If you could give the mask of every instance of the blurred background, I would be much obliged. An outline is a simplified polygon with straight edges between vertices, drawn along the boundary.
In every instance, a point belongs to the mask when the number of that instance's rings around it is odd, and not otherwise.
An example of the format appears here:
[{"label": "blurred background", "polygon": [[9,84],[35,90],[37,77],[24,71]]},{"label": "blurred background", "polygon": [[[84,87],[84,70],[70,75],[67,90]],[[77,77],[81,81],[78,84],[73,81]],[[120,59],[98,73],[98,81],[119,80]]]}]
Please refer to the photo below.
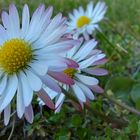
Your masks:
[{"label": "blurred background", "polygon": [[[96,32],[92,34],[99,42],[98,47],[102,49],[107,55],[108,60],[107,64],[102,66],[109,70],[109,75],[104,77],[100,77],[100,81],[101,85],[105,90],[104,95],[100,95],[96,93],[96,100],[91,103],[90,109],[85,109],[81,112],[75,109],[71,104],[69,99],[67,99],[60,113],[59,114],[55,114],[50,110],[46,107],[43,107],[43,112],[41,112],[41,108],[37,105],[36,99],[34,103],[35,116],[33,124],[28,124],[24,119],[19,121],[16,117],[16,121],[12,122],[15,120],[15,115],[12,116],[11,121],[9,125],[5,127],[1,117],[0,128],[0,140],[7,140],[10,134],[12,134],[12,140],[32,139],[47,140],[140,140],[140,116],[128,111],[126,107],[122,108],[116,104],[120,103],[123,107],[124,104],[132,108],[136,108],[140,112],[140,46],[140,0],[103,0],[107,3],[108,9],[105,18],[105,20],[100,23],[101,33]],[[44,3],[47,7],[51,5],[54,6],[54,15],[61,11],[65,17],[75,8],[82,6],[86,8],[86,4],[90,1],[88,0],[12,0],[0,0],[0,12],[3,10],[7,10],[10,3],[15,3],[21,15],[23,6],[26,2],[29,6],[31,14],[37,7],[40,3]],[[122,123],[121,120],[123,120],[127,123]],[[94,111],[98,110],[98,113],[94,112]],[[98,1],[96,0],[93,2],[95,3]],[[107,119],[104,117],[107,116]]]}]

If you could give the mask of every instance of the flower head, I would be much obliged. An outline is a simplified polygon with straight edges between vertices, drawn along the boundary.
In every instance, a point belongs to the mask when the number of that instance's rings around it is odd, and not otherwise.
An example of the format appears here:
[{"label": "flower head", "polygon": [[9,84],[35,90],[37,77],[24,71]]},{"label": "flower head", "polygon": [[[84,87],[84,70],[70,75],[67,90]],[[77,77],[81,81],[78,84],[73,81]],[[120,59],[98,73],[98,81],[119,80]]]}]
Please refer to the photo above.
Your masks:
[{"label": "flower head", "polygon": [[50,102],[47,104],[53,108],[53,104],[50,98],[48,98],[47,93],[42,92],[42,86],[45,82],[42,76],[48,76],[52,83],[53,84],[49,83],[52,88],[54,84],[52,78],[48,74],[48,70],[55,71],[61,71],[67,68],[68,66],[63,57],[58,55],[72,48],[76,41],[68,39],[63,40],[62,38],[66,30],[66,21],[61,14],[56,15],[53,19],[51,19],[53,8],[51,7],[45,10],[45,6],[41,5],[37,8],[31,18],[29,13],[29,9],[27,5],[24,6],[22,13],[22,21],[20,27],[20,22],[19,15],[17,9],[12,3],[9,8],[9,13],[5,12],[2,12],[2,21],[3,25],[0,25],[0,80],[1,78],[0,85],[0,112],[4,111],[6,115],[5,119],[6,125],[8,121],[10,114],[10,104],[16,93],[17,103],[16,101],[17,111],[18,117],[21,118],[24,114],[28,121],[32,122],[33,113],[29,114],[29,112],[32,112],[31,102],[33,97],[34,92],[39,93],[36,95],[44,96],[42,95],[46,94],[45,98]]},{"label": "flower head", "polygon": [[86,12],[82,7],[79,7],[79,9],[74,9],[73,14],[69,14],[70,21],[68,23],[68,32],[72,32],[73,31],[74,38],[79,38],[77,37],[81,34],[83,34],[86,39],[88,39],[88,35],[91,35],[94,30],[99,28],[98,24],[104,17],[105,12],[106,14],[107,7],[104,2],[98,2],[96,6],[94,8],[93,3],[94,2],[90,2],[87,6]]},{"label": "flower head", "polygon": [[[56,73],[52,76],[59,81],[61,81],[61,83],[60,85],[71,94],[73,94],[79,101],[81,105],[82,105],[90,100],[94,100],[95,97],[94,96],[93,92],[103,92],[102,88],[99,87],[99,82],[97,78],[96,77],[98,76],[102,76],[108,74],[107,70],[97,67],[100,65],[105,63],[106,62],[105,55],[103,52],[95,48],[98,42],[93,39],[85,42],[84,44],[82,40],[81,39],[81,44],[78,45],[73,48],[65,54],[66,57],[73,60],[74,61],[78,64],[78,67],[70,67],[66,69],[62,72]],[[60,110],[61,106],[62,105],[65,98],[65,96],[62,92],[61,94],[51,90],[45,87],[46,93],[47,91],[52,99],[56,97],[56,102],[55,106],[56,108],[56,112],[58,112]],[[68,81],[74,81],[72,82],[66,82]],[[94,75],[96,76],[95,78]]]}]

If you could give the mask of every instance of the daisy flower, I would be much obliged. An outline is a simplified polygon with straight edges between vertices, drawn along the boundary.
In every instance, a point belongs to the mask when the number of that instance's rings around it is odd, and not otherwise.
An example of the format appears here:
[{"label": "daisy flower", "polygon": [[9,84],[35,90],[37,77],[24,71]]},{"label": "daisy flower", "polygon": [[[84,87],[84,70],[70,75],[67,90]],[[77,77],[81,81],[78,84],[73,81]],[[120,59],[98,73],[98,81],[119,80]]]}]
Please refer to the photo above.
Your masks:
[{"label": "daisy flower", "polygon": [[107,9],[107,7],[105,3],[100,1],[100,3],[99,1],[95,7],[93,4],[93,2],[90,2],[87,6],[86,12],[82,7],[79,7],[79,9],[74,9],[73,13],[71,14],[69,14],[70,21],[66,24],[68,24],[68,31],[69,33],[73,33],[74,36],[73,37],[77,39],[80,34],[83,34],[86,40],[87,38],[87,41],[89,37],[95,29],[99,29],[98,23],[103,19]]},{"label": "daisy flower", "polygon": [[[67,63],[70,63],[62,57],[58,55],[72,48],[76,41],[68,39],[63,40],[62,38],[66,30],[66,21],[61,14],[56,15],[53,19],[51,19],[53,8],[51,7],[45,10],[45,6],[41,5],[37,8],[31,18],[29,11],[29,9],[27,5],[24,6],[22,13],[22,22],[20,23],[19,15],[17,9],[13,3],[9,7],[9,12],[2,11],[2,26],[0,23],[0,85],[0,113],[4,110],[5,124],[7,124],[10,117],[11,107],[11,103],[12,99],[16,96],[16,104],[18,117],[21,118],[24,114],[26,118],[29,122],[32,122],[33,118],[32,108],[31,103],[33,96],[33,92],[37,93],[37,95],[41,96],[43,91],[42,90],[42,84],[46,84],[48,86],[42,78],[42,76],[47,75],[47,70],[56,71],[62,71],[68,67]],[[49,106],[53,106],[49,96],[46,94],[43,98],[47,98]],[[49,76],[50,81],[51,81],[50,85],[51,87],[56,84]],[[54,88],[58,88],[56,85]]]},{"label": "daisy flower", "polygon": [[[102,94],[103,90],[99,85],[99,82],[97,78],[96,78],[92,76],[102,76],[108,74],[107,70],[103,69],[104,68],[99,68],[99,65],[103,64],[106,62],[105,55],[103,52],[95,48],[98,42],[93,39],[89,41],[86,41],[84,44],[82,40],[81,43],[81,44],[76,46],[66,53],[66,57],[75,61],[78,65],[78,68],[70,67],[66,69],[62,72],[49,72],[50,75],[59,81],[61,81],[60,86],[61,86],[70,93],[72,93],[79,101],[82,107],[83,107],[83,103],[85,103],[89,101],[90,100],[94,100],[95,98],[93,93],[94,91]],[[44,89],[49,95],[51,99],[54,99],[55,97],[56,102],[55,106],[56,110],[56,112],[59,112],[65,98],[65,96],[62,92],[61,94],[48,88],[49,87],[44,87]],[[68,80],[73,82],[69,84],[65,82],[66,80],[64,79],[68,79]],[[43,104],[41,103],[43,102],[39,101],[40,104]]]}]

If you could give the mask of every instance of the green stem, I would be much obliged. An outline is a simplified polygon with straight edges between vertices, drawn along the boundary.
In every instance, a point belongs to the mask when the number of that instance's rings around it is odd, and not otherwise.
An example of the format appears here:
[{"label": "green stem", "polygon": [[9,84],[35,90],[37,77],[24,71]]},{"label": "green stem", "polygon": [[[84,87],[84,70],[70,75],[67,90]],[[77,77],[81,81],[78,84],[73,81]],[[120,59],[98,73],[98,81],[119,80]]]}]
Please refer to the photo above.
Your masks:
[{"label": "green stem", "polygon": [[15,126],[15,118],[14,116],[12,124],[12,128],[10,134],[8,138],[8,140],[11,140],[14,130]]},{"label": "green stem", "polygon": [[105,97],[113,103],[121,107],[122,108],[126,109],[127,110],[132,113],[137,115],[140,116],[140,111],[136,110],[136,109],[129,106],[124,103],[121,102],[116,100],[117,99],[115,99],[111,97],[106,94],[103,94],[104,98]]}]

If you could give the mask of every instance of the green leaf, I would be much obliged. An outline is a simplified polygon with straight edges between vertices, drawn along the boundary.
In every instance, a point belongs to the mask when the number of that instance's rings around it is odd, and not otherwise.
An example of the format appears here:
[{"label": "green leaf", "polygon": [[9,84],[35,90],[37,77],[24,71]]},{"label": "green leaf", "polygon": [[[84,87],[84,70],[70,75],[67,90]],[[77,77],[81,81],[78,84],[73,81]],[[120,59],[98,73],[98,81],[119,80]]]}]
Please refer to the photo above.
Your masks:
[{"label": "green leaf", "polygon": [[110,89],[115,93],[119,93],[124,91],[127,92],[125,91],[129,92],[130,92],[130,90],[135,82],[134,80],[129,77],[122,77],[114,76],[116,77],[112,77],[108,82],[106,86],[106,90]]},{"label": "green leaf", "polygon": [[61,128],[61,130],[60,128],[58,132],[55,132],[55,136],[54,139],[57,140],[69,140],[70,136],[70,133],[68,129],[66,128]]},{"label": "green leaf", "polygon": [[[139,100],[140,102],[140,84],[135,84],[137,85],[134,85],[132,89],[130,94],[132,99],[135,103]],[[138,104],[138,103],[137,102],[137,104]]]},{"label": "green leaf", "polygon": [[114,77],[112,77],[108,82],[105,88],[106,91],[111,90],[118,99],[122,99],[124,101],[129,102],[130,92],[135,82],[132,78],[128,77],[122,77],[124,76],[120,77],[116,76]]},{"label": "green leaf", "polygon": [[76,114],[72,116],[71,124],[72,122],[73,126],[77,127],[75,126],[77,126],[81,125],[82,121],[82,119],[80,115]]}]

